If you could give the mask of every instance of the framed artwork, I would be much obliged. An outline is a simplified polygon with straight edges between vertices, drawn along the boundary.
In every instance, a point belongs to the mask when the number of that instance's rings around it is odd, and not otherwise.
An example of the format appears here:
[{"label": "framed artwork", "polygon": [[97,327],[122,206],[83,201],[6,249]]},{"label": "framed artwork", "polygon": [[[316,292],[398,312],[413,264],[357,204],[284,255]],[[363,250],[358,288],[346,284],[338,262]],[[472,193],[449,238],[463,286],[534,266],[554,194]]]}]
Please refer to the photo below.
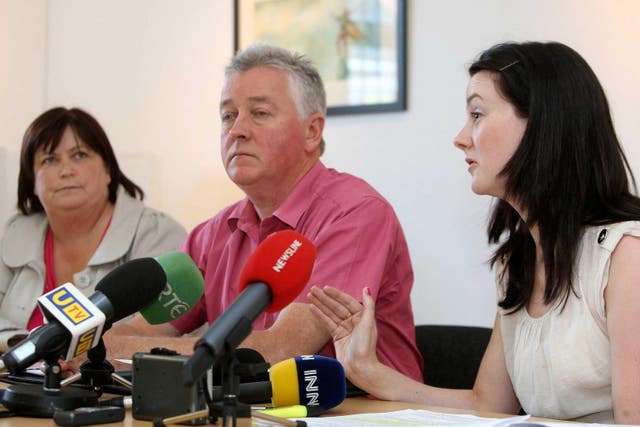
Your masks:
[{"label": "framed artwork", "polygon": [[235,0],[235,50],[240,50],[255,42],[264,42],[306,54],[318,68],[325,85],[329,115],[406,110],[406,0]]}]

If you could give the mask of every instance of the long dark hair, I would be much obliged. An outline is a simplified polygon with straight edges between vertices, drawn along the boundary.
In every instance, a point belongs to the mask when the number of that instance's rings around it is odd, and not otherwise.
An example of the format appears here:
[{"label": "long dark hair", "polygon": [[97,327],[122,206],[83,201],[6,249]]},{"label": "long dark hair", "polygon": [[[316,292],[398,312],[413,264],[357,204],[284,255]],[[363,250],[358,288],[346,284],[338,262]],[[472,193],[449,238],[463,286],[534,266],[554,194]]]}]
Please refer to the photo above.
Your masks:
[{"label": "long dark hair", "polygon": [[104,162],[111,178],[108,190],[109,194],[108,199],[113,204],[116,200],[118,187],[122,185],[126,192],[132,197],[144,198],[144,193],[142,189],[124,175],[119,166],[110,143],[105,132],[96,119],[86,112],[78,108],[69,108],[57,107],[49,110],[37,117],[30,125],[25,132],[22,143],[18,184],[18,198],[17,207],[24,215],[44,211],[39,199],[34,192],[35,179],[34,174],[34,157],[37,150],[41,147],[46,151],[50,153],[56,149],[60,142],[63,134],[68,126],[75,135],[100,156]]},{"label": "long dark hair", "polygon": [[572,277],[578,246],[585,226],[608,224],[619,221],[640,219],[640,200],[631,193],[629,178],[636,190],[635,180],[614,129],[606,96],[594,72],[579,54],[565,45],[556,42],[499,43],[483,53],[468,69],[471,76],[481,71],[491,71],[494,75],[497,89],[528,122],[520,145],[501,173],[506,179],[505,199],[516,200],[527,216],[524,221],[512,206],[501,199],[494,205],[488,227],[488,238],[490,243],[499,245],[491,260],[492,267],[499,261],[505,264],[506,295],[498,305],[514,312],[526,305],[532,293],[535,273],[536,248],[528,227],[538,225],[546,277],[544,300],[547,305],[560,300],[564,305],[572,290]]}]

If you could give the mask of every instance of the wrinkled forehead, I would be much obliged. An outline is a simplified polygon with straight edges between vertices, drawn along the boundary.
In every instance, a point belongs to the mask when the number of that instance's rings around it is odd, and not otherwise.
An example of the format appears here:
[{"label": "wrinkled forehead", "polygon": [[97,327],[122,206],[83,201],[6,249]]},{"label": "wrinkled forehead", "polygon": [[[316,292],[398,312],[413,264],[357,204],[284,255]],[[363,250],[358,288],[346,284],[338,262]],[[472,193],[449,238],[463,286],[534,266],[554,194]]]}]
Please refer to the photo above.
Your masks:
[{"label": "wrinkled forehead", "polygon": [[[271,86],[269,80],[280,76],[286,79],[288,91],[287,95],[292,99],[299,114],[302,115],[304,110],[303,99],[303,90],[299,81],[293,73],[275,66],[267,66],[263,65],[254,67],[240,71],[236,71],[226,74],[221,92],[220,103],[221,107],[231,101],[231,90],[238,90],[238,85],[242,85],[251,80],[251,87],[258,90],[258,93],[244,94],[248,97],[260,97],[265,95],[263,93],[259,93],[260,83],[264,81],[265,87],[265,93],[269,92],[268,90]],[[265,78],[262,74],[269,73],[269,79]]]}]

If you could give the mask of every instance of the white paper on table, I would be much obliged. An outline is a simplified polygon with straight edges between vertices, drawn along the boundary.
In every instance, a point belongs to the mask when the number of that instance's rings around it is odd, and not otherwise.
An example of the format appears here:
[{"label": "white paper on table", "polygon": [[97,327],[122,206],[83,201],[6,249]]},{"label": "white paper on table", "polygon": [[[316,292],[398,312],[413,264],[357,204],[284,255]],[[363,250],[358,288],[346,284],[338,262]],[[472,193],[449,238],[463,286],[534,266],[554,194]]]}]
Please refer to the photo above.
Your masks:
[{"label": "white paper on table", "polygon": [[[505,418],[485,418],[472,415],[443,413],[424,410],[416,410],[408,409],[404,410],[384,413],[370,413],[331,417],[309,418],[303,419],[309,427],[348,427],[352,426],[365,427],[397,427],[442,426],[463,425],[469,427],[505,427],[512,423],[525,421],[530,416],[520,416]],[[257,425],[272,426],[277,425],[262,420],[254,419],[253,423]]]},{"label": "white paper on table", "polygon": [[[313,418],[303,418],[309,427],[349,427],[353,426],[364,427],[418,427],[422,426],[431,427],[459,425],[467,427],[508,427],[513,424],[520,423],[530,423],[531,427],[535,426],[554,427],[576,427],[580,426],[605,427],[622,427],[618,425],[609,425],[590,423],[579,423],[573,422],[569,424],[561,422],[529,421],[529,415],[500,418],[488,418],[471,415],[442,413],[425,410],[418,410],[409,409],[392,412],[356,414],[344,416]],[[264,426],[276,426],[276,424],[253,418],[253,424]]]}]

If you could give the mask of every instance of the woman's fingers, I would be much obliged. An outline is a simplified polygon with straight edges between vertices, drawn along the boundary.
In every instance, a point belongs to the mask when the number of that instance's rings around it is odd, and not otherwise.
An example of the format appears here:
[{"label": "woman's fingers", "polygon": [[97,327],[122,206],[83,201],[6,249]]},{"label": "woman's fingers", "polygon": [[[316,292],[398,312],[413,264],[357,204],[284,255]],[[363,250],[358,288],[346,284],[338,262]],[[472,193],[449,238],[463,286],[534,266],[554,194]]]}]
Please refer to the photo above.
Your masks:
[{"label": "woman's fingers", "polygon": [[372,297],[370,288],[368,287],[364,287],[362,291],[363,299],[363,304],[366,309],[373,308],[375,308],[375,302]]},{"label": "woman's fingers", "polygon": [[327,327],[328,330],[334,340],[338,340],[349,334],[351,331],[344,328],[343,321],[323,302],[326,298],[321,290],[315,288],[309,293],[308,297],[312,303],[310,307],[311,311],[323,321]]},{"label": "woman's fingers", "polygon": [[313,303],[318,308],[333,322],[337,324],[352,315],[351,314],[348,309],[340,302],[326,292],[326,289],[320,289],[314,286],[308,296]]},{"label": "woman's fingers", "polygon": [[316,304],[313,300],[311,296],[309,297],[313,303],[310,307],[310,309],[316,316],[320,318],[320,320],[324,322],[328,329],[333,335],[333,331],[338,327],[337,323],[323,312]]},{"label": "woman's fingers", "polygon": [[363,308],[361,303],[350,295],[335,288],[330,286],[325,286],[323,290],[324,290],[325,294],[342,307],[340,313],[343,319],[351,316],[361,312]]},{"label": "woman's fingers", "polygon": [[[321,289],[313,285],[308,297],[312,304],[311,309],[327,326],[334,339],[337,340],[342,338],[347,335],[351,334],[356,326],[363,311],[363,305],[359,303],[356,299],[345,293],[333,287],[327,286]],[[369,304],[373,304],[372,299]],[[364,288],[369,292],[368,288]]]}]

